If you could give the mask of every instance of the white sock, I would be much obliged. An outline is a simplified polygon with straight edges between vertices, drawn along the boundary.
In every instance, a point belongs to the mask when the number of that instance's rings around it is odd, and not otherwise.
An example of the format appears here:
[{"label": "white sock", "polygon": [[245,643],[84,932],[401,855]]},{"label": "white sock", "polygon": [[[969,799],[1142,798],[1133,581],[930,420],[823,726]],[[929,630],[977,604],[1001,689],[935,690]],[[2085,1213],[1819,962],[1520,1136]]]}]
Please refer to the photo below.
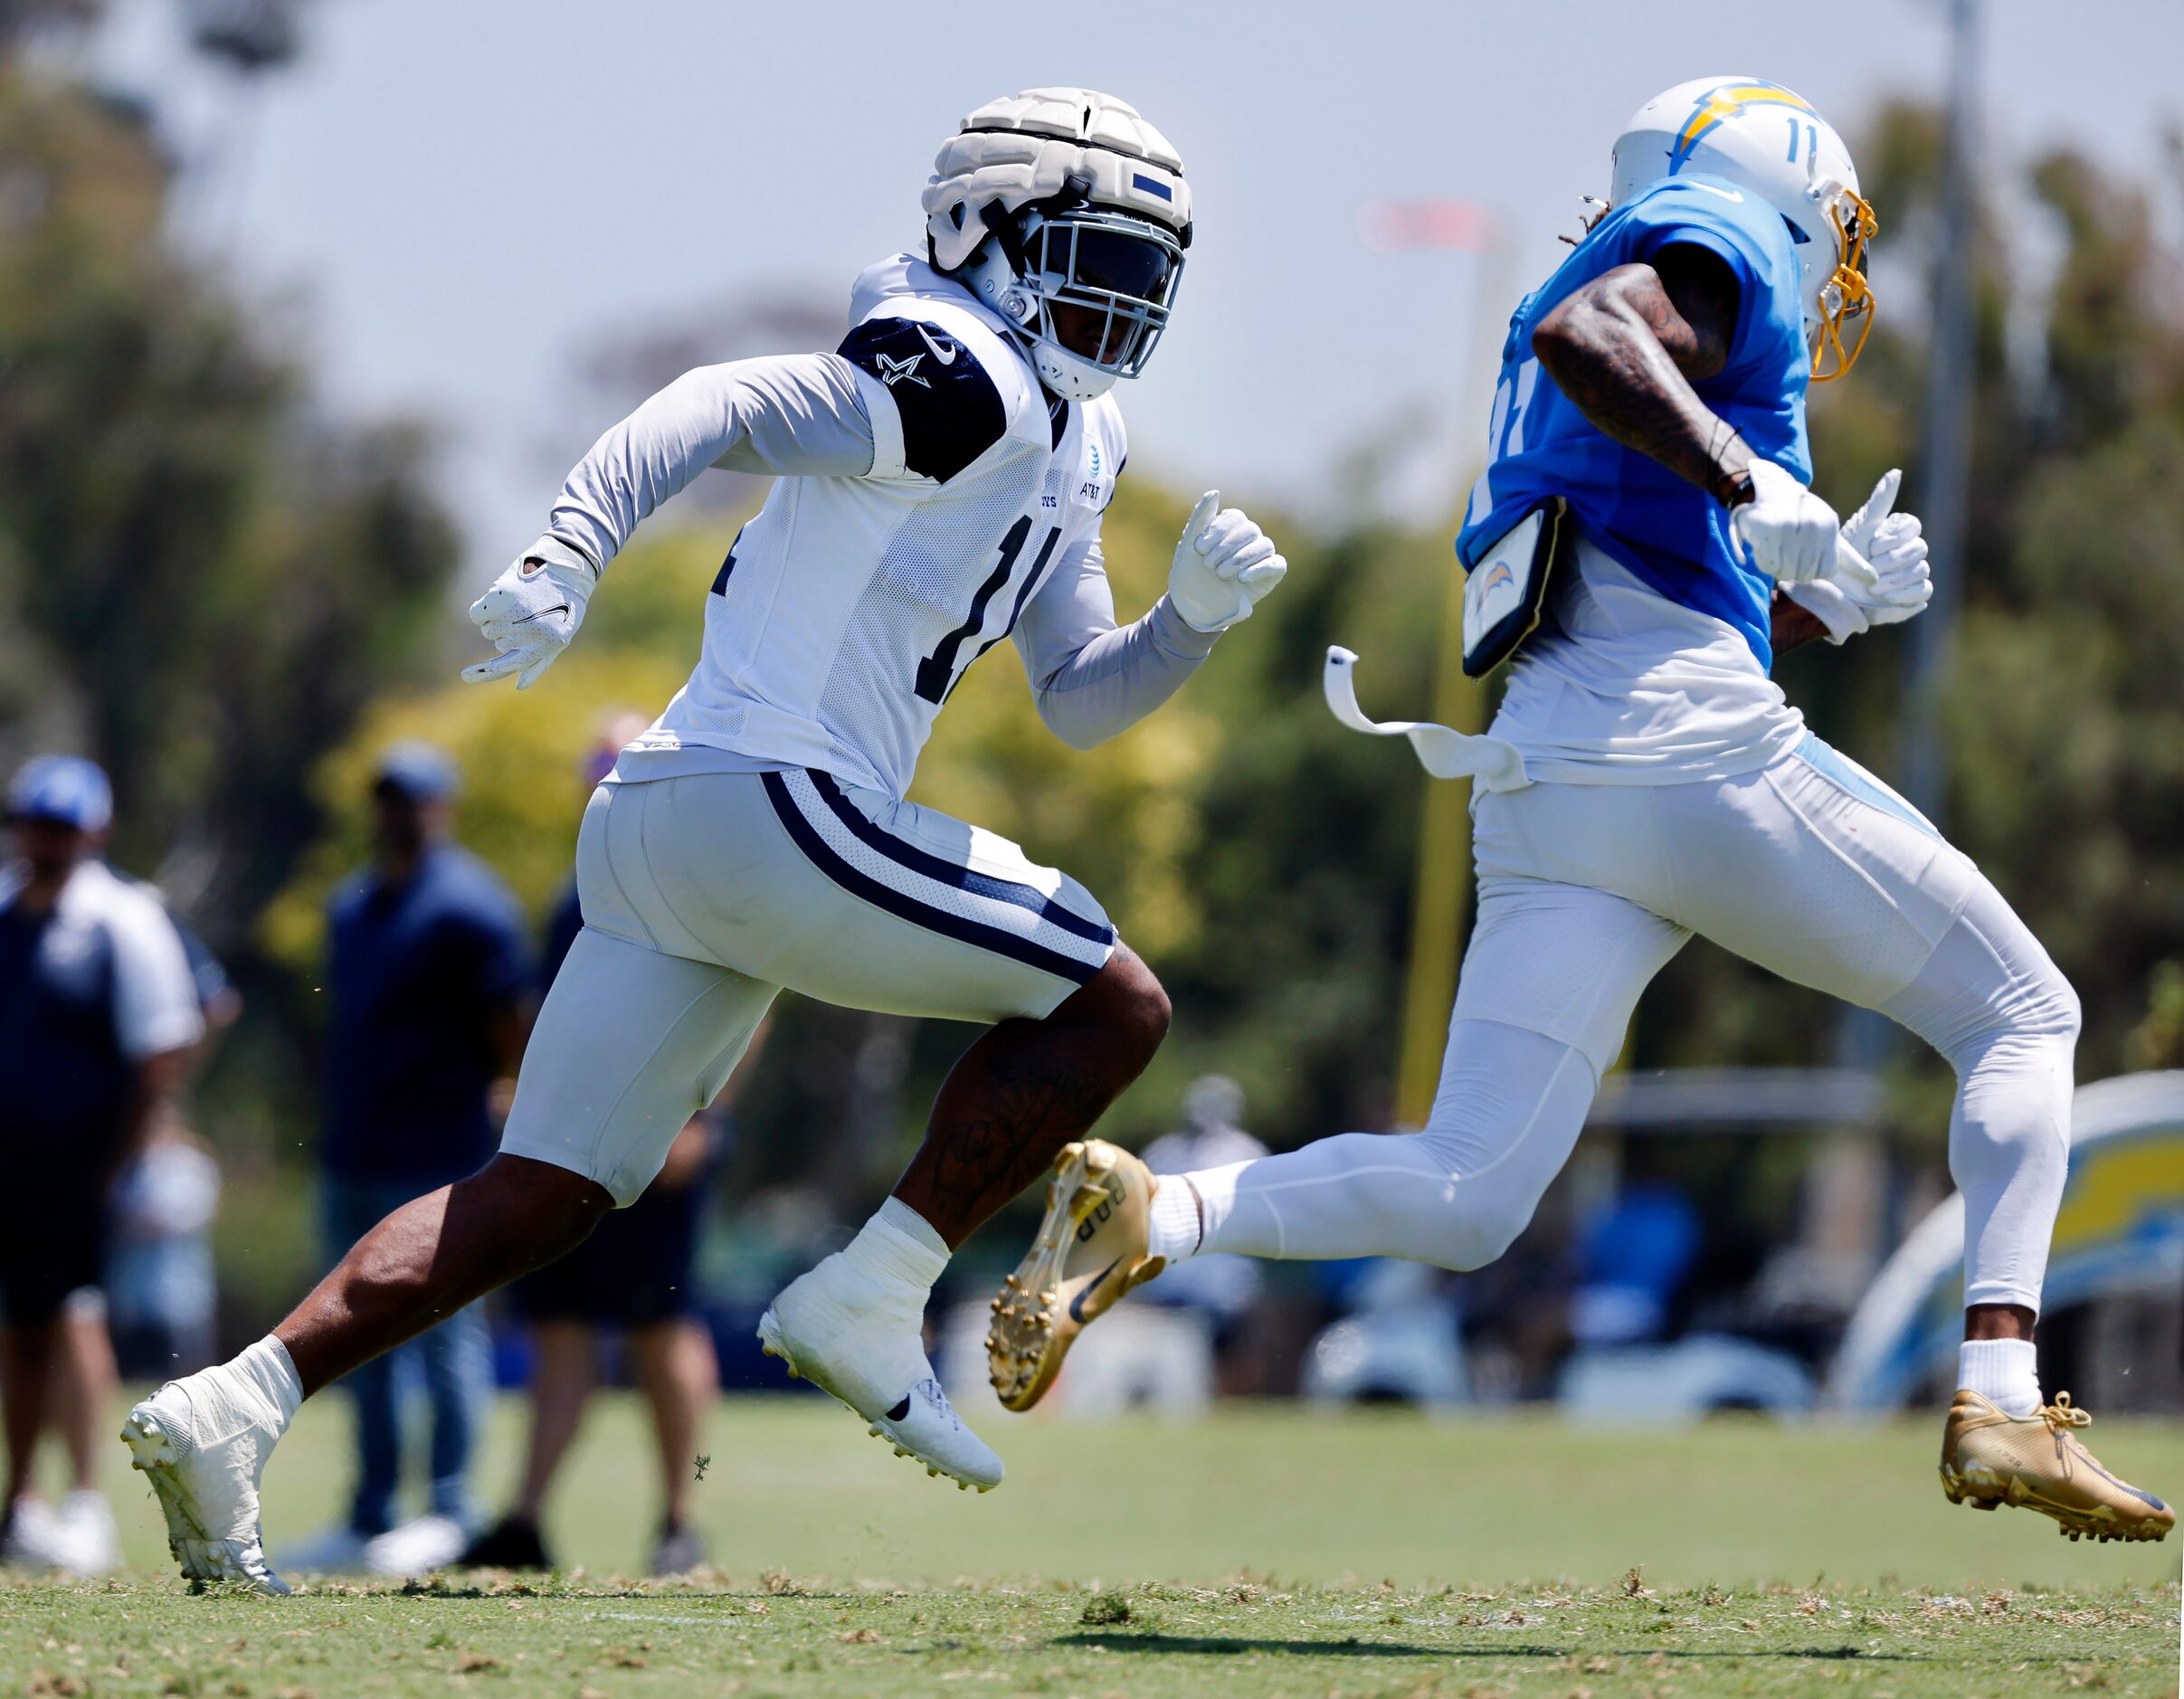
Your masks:
[{"label": "white sock", "polygon": [[890,1196],[840,1254],[850,1266],[877,1285],[907,1296],[914,1294],[920,1307],[950,1258],[945,1240],[915,1210]]},{"label": "white sock", "polygon": [[1245,1170],[1254,1165],[1251,1161],[1193,1172],[1188,1177],[1196,1194],[1200,1229],[1196,1250],[1201,1253],[1225,1249],[1220,1241],[1222,1230],[1235,1210],[1239,1179]]},{"label": "white sock", "polygon": [[2037,1353],[2033,1343],[2015,1338],[1962,1342],[1960,1353],[1959,1387],[1979,1393],[2008,1414],[2018,1417],[2031,1416],[2042,1403],[2037,1372]]},{"label": "white sock", "polygon": [[1160,1177],[1150,1208],[1148,1247],[1150,1256],[1164,1258],[1170,1267],[1196,1254],[1201,1248],[1201,1229],[1199,1201],[1191,1175],[1171,1174]]},{"label": "white sock", "polygon": [[275,1434],[285,1432],[304,1397],[299,1376],[283,1343],[274,1335],[269,1334],[248,1348],[226,1366],[247,1380],[261,1393],[276,1413]]}]

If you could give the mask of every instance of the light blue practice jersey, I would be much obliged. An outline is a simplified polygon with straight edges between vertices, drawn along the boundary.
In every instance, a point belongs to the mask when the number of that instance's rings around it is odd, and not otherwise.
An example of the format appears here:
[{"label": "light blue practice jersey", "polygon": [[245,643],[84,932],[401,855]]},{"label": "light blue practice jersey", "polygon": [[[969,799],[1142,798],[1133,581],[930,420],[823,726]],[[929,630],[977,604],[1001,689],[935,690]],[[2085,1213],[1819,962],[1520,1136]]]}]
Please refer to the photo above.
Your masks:
[{"label": "light blue practice jersey", "polygon": [[1661,180],[1606,214],[1547,282],[1521,303],[1512,321],[1490,423],[1488,466],[1472,493],[1456,549],[1466,568],[1541,500],[1565,497],[1580,530],[1662,596],[1735,626],[1765,668],[1771,668],[1770,610],[1774,583],[1745,564],[1731,536],[1729,512],[1712,497],[1643,453],[1619,443],[1593,426],[1543,371],[1531,346],[1539,321],[1572,293],[1615,267],[1649,261],[1665,247],[1685,242],[1714,252],[1732,269],[1740,288],[1740,315],[1722,372],[1695,385],[1700,399],[1739,432],[1752,451],[1809,482],[1811,470],[1804,414],[1809,367],[1802,321],[1799,271],[1791,229],[1772,207],[1722,178],[1695,174]]}]

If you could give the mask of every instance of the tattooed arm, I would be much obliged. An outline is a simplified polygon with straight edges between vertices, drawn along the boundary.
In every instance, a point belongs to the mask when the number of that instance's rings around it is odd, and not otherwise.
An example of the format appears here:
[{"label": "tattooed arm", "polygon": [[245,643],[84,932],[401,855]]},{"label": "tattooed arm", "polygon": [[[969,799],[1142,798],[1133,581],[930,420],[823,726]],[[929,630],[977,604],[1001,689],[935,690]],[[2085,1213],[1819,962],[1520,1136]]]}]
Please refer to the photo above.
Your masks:
[{"label": "tattooed arm", "polygon": [[1735,277],[1719,256],[1690,243],[1664,247],[1650,264],[1630,263],[1606,272],[1558,304],[1534,331],[1533,350],[1558,387],[1602,433],[1647,455],[1730,506],[1750,498],[1750,451],[1740,435],[1701,401],[1692,385],[1723,370],[1738,318],[1739,289]]}]

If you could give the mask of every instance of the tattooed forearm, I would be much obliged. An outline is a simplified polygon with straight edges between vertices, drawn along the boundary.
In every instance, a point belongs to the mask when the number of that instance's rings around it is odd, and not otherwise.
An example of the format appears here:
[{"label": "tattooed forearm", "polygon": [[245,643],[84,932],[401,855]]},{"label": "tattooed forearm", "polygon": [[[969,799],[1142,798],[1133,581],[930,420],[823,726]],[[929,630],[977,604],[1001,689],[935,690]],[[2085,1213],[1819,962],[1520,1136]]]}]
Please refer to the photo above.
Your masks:
[{"label": "tattooed forearm", "polygon": [[1828,634],[1827,626],[1815,615],[1777,590],[1771,606],[1771,645],[1777,657]]},{"label": "tattooed forearm", "polygon": [[1702,401],[1692,385],[1723,369],[1735,318],[1734,282],[1719,261],[1671,248],[1680,261],[1621,266],[1603,274],[1558,304],[1534,330],[1533,349],[1557,386],[1603,433],[1645,454],[1727,504],[1746,491],[1751,452],[1739,435]]}]

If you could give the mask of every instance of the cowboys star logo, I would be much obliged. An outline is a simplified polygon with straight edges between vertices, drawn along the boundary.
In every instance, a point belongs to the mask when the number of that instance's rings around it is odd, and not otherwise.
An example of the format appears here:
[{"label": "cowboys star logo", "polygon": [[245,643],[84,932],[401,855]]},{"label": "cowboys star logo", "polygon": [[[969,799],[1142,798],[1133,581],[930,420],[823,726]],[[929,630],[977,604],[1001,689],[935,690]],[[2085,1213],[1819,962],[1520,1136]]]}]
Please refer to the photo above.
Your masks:
[{"label": "cowboys star logo", "polygon": [[880,375],[884,385],[892,389],[898,381],[907,381],[927,388],[931,387],[928,379],[917,374],[916,369],[926,356],[923,352],[900,359],[881,352],[876,356],[882,369]]}]

